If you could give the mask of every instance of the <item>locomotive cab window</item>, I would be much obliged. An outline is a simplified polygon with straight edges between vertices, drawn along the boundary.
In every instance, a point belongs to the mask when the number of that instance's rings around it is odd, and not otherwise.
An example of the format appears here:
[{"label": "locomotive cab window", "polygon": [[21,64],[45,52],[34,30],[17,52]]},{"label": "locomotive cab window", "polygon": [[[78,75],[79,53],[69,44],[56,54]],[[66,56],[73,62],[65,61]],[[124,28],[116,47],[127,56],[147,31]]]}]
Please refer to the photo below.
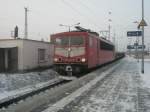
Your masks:
[{"label": "locomotive cab window", "polygon": [[72,37],[71,40],[70,44],[71,42],[71,45],[83,45],[84,42],[83,37]]},{"label": "locomotive cab window", "polygon": [[66,37],[63,37],[55,38],[55,40],[53,40],[54,44],[57,45],[64,46],[68,46],[69,44],[72,45],[83,45],[84,43],[84,38],[83,37],[79,37],[78,35],[78,37],[74,36],[70,37],[72,36],[68,37],[70,36]]},{"label": "locomotive cab window", "polygon": [[58,45],[64,45],[64,46],[68,45],[69,41],[69,38],[67,37],[62,37],[60,38],[56,38],[55,40],[55,44]]}]

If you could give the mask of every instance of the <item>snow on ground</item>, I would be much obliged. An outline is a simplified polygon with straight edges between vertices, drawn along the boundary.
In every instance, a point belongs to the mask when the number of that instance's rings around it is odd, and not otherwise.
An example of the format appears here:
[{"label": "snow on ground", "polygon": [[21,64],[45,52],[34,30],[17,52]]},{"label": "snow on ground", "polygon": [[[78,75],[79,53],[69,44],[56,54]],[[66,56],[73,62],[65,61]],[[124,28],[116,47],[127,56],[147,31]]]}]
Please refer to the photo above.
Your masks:
[{"label": "snow on ground", "polygon": [[101,79],[107,74],[111,71],[115,69],[113,68],[116,68],[116,66],[113,67],[106,72],[104,72],[98,77],[91,81],[87,84],[80,88],[70,95],[64,98],[55,104],[53,105],[49,105],[50,107],[42,112],[54,112],[64,107],[71,102],[81,95],[86,91],[87,91]]},{"label": "snow on ground", "polygon": [[36,85],[40,83],[44,83],[54,79],[58,77],[58,74],[52,70],[50,69],[49,69],[41,72],[36,72],[22,73],[8,74],[10,73],[4,74],[4,73],[2,74],[1,72],[0,77],[0,99],[5,97],[6,96],[10,96],[19,92],[19,91],[22,92],[20,91],[24,91],[26,90],[27,92],[32,85]]},{"label": "snow on ground", "polygon": [[[141,74],[141,76],[143,80],[144,86],[150,89],[150,59],[145,59],[144,66],[144,74]],[[141,70],[141,63],[140,61],[139,66],[140,72]]]},{"label": "snow on ground", "polygon": [[128,60],[135,62],[139,65],[138,67],[140,75],[143,81],[143,86],[149,88],[150,90],[150,59],[146,58],[148,59],[144,59],[144,74],[141,73],[141,58],[138,63],[138,61],[136,61],[138,60],[132,57],[128,57]]},{"label": "snow on ground", "polygon": [[[76,99],[69,103],[68,104],[68,100],[61,100],[56,103],[49,108],[50,109],[56,108],[53,112],[150,112],[150,92],[149,92],[143,87],[141,77],[139,72],[139,68],[138,64],[134,58],[127,58],[123,60],[123,61],[117,69],[111,72],[108,77],[105,78],[105,80],[97,82],[96,84],[91,87],[89,91],[86,91],[79,96],[75,98]],[[57,110],[58,109],[56,107],[61,105],[55,105],[58,104],[60,103],[63,104],[67,104],[61,108]],[[75,93],[75,92],[71,94],[68,97]]]}]

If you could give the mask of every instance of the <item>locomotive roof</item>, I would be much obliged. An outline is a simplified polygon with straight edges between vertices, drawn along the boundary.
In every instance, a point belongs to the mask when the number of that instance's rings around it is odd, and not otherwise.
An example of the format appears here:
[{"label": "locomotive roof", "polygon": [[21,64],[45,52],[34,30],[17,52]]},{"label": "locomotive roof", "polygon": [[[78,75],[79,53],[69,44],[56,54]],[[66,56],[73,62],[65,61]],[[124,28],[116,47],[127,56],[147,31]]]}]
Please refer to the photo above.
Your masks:
[{"label": "locomotive roof", "polygon": [[82,35],[87,35],[89,33],[85,32],[82,32],[72,31],[70,32],[63,32],[50,35],[52,36],[56,36],[69,35],[77,35],[75,34]]},{"label": "locomotive roof", "polygon": [[103,41],[112,45],[114,45],[111,41],[104,39],[106,38],[101,37],[98,35],[94,33],[82,31],[73,31],[69,32],[63,32],[50,35],[53,36],[58,36],[67,35],[65,36],[70,35],[77,35],[75,34],[82,35],[88,35],[92,37],[98,38]]}]

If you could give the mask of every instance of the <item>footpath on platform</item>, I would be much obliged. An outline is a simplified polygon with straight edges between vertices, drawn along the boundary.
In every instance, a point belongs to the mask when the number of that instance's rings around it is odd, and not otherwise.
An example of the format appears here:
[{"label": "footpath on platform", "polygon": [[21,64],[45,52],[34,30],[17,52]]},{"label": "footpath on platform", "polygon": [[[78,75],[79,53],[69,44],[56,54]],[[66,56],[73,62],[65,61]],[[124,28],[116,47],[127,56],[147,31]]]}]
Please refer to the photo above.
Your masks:
[{"label": "footpath on platform", "polygon": [[73,93],[59,101],[53,105],[51,105],[43,112],[150,112],[150,90],[149,88],[144,86],[144,81],[140,73],[140,69],[139,64],[135,59],[128,57],[124,59],[123,59],[120,64],[109,72],[103,73],[109,75],[103,81],[99,80],[99,82],[98,79],[93,81],[89,82],[89,84],[77,90]]}]

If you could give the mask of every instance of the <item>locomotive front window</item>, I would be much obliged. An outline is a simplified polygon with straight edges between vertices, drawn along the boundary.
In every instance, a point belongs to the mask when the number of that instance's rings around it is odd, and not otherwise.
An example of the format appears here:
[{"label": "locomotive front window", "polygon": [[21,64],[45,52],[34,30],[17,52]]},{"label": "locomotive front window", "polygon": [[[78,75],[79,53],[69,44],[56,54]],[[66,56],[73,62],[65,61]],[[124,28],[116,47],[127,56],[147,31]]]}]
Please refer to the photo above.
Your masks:
[{"label": "locomotive front window", "polygon": [[83,45],[84,42],[83,37],[72,37],[71,40],[70,44],[71,42],[71,45]]},{"label": "locomotive front window", "polygon": [[61,38],[56,38],[55,43],[56,45],[60,45],[64,46],[69,45],[69,38],[67,37],[63,37]]},{"label": "locomotive front window", "polygon": [[64,46],[68,46],[69,44],[72,45],[83,45],[84,41],[83,37],[78,37],[72,36],[74,37],[60,37],[55,39],[55,44],[57,45]]}]

